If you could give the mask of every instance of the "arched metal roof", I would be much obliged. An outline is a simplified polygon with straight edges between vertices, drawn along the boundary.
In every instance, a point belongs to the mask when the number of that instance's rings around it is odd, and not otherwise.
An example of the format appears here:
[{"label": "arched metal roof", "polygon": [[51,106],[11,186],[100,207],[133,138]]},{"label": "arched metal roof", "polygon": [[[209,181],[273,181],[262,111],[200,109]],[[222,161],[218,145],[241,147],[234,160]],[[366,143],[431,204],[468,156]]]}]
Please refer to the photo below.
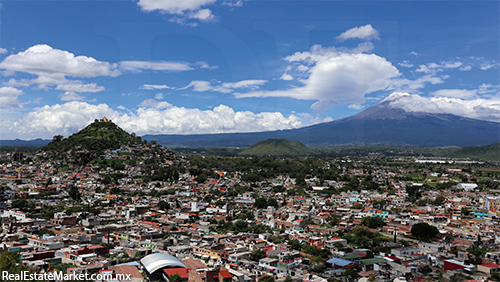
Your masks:
[{"label": "arched metal roof", "polygon": [[167,254],[159,253],[155,253],[157,254],[153,254],[146,256],[140,260],[142,265],[145,267],[149,274],[153,273],[159,269],[169,266],[175,266],[185,268],[187,268],[187,266],[183,264],[180,260],[173,256]]}]

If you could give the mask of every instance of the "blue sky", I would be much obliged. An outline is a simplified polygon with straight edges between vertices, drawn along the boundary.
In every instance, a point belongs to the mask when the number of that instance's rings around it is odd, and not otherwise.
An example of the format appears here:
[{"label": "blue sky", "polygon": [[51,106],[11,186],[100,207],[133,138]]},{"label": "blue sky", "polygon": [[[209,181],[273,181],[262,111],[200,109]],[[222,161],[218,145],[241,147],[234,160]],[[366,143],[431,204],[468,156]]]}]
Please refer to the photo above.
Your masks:
[{"label": "blue sky", "polygon": [[499,1],[324,1],[156,0],[118,1],[1,1],[0,16],[0,133],[0,139],[20,139],[50,138],[57,134],[70,135],[97,118],[106,116],[128,131],[140,134],[184,134],[262,131],[295,128],[350,116],[386,99],[394,106],[407,110],[454,114],[484,120],[500,121],[499,70]]}]

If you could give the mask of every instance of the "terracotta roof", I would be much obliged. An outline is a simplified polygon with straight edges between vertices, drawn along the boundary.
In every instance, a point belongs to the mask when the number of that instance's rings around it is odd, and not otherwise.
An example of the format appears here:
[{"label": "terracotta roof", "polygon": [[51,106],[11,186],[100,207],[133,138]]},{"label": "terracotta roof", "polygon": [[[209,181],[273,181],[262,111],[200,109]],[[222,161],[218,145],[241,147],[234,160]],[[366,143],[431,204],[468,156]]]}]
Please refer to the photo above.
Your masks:
[{"label": "terracotta roof", "polygon": [[164,271],[169,277],[172,275],[177,274],[182,278],[189,278],[189,269],[187,268],[166,268],[168,269],[164,269]]}]

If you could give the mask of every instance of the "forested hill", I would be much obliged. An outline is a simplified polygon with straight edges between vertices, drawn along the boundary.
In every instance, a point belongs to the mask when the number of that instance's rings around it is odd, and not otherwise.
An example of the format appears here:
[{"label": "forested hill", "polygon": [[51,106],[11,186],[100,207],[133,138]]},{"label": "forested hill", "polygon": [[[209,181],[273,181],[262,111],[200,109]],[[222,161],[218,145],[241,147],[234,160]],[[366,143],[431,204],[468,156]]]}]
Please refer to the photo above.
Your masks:
[{"label": "forested hill", "polygon": [[458,150],[448,155],[449,157],[460,158],[464,158],[479,159],[489,161],[500,161],[500,143],[484,146],[466,147]]},{"label": "forested hill", "polygon": [[285,139],[266,139],[268,140],[261,141],[250,147],[250,148],[239,153],[240,156],[310,156],[315,154],[312,150],[308,148],[303,144],[298,141],[293,142]]},{"label": "forested hill", "polygon": [[112,122],[106,120],[96,120],[80,131],[64,139],[61,135],[54,136],[53,140],[48,144],[42,147],[43,150],[47,152],[65,152],[72,149],[83,150],[87,150],[91,152],[102,152],[105,150],[114,150],[119,149],[122,145],[132,146],[143,142],[139,136],[135,136],[135,134],[130,134],[125,131]]}]

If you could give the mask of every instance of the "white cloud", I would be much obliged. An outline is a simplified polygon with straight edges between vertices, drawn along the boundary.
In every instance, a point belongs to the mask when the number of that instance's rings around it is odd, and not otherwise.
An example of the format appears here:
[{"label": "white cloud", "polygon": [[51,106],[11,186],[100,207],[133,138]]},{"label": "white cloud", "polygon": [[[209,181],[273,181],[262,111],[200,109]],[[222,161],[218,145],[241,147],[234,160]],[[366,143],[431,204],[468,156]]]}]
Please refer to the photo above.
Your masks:
[{"label": "white cloud", "polygon": [[158,93],[156,94],[155,95],[155,99],[161,100],[164,99],[164,94],[162,93]]},{"label": "white cloud", "polygon": [[435,96],[438,96],[454,98],[459,98],[463,99],[472,98],[476,96],[477,92],[477,90],[456,89],[442,89],[431,93]]},{"label": "white cloud", "polygon": [[411,95],[407,93],[395,93],[384,100],[388,101],[390,106],[403,109],[409,112],[423,112],[440,114],[443,113],[483,120],[498,122],[500,119],[500,98],[488,99],[474,99],[468,100],[456,98],[440,97],[425,97],[414,94]]},{"label": "white cloud", "polygon": [[144,70],[167,71],[188,71],[193,69],[188,63],[182,62],[172,62],[164,61],[160,62],[138,61],[123,61],[119,63],[120,68],[126,71],[130,71],[135,72]]},{"label": "white cloud", "polygon": [[430,83],[432,85],[444,83],[444,79],[446,79],[450,76],[442,76],[438,77],[430,75],[425,75],[414,80],[410,80],[405,78],[398,78],[391,80],[391,84],[388,88],[388,90],[408,91],[413,92],[418,89],[424,88],[426,84]]},{"label": "white cloud", "polygon": [[480,65],[480,69],[483,70],[487,70],[493,68],[498,68],[498,67],[500,64],[495,62],[491,62],[487,61],[489,62],[485,62]]},{"label": "white cloud", "polygon": [[232,7],[239,7],[243,6],[243,1],[241,0],[237,0],[239,1],[228,2],[230,1],[223,2],[222,5],[224,5]]},{"label": "white cloud", "polygon": [[194,80],[196,81],[191,81],[187,86],[179,89],[179,90],[183,90],[188,88],[193,87],[193,91],[201,92],[210,91],[211,91],[215,88],[213,87],[212,87],[210,82],[206,81],[200,81]]},{"label": "white cloud", "polygon": [[116,108],[123,110],[127,109],[122,105],[120,105]]},{"label": "white cloud", "polygon": [[440,64],[434,63],[430,63],[426,65],[420,65],[416,72],[422,72],[426,74],[430,74],[434,75],[438,72],[441,72],[445,70],[450,69],[458,68],[463,65],[461,64],[463,63],[457,61],[455,62],[441,62]]},{"label": "white cloud", "polygon": [[304,63],[311,65],[309,72],[310,76],[304,80],[304,86],[292,88],[287,90],[267,91],[259,91],[244,93],[236,93],[235,96],[239,98],[250,97],[286,97],[305,100],[319,100],[311,106],[313,109],[321,111],[333,106],[341,104],[354,104],[358,105],[365,102],[364,95],[369,93],[387,88],[390,84],[391,80],[400,76],[399,71],[389,62],[386,59],[373,54],[340,53],[334,48],[324,48],[318,45],[314,45],[309,51],[303,52],[297,52],[292,55],[285,58],[286,61]]},{"label": "white cloud", "polygon": [[213,91],[223,93],[233,93],[235,89],[245,89],[256,90],[262,85],[268,82],[267,80],[244,80],[237,82],[227,83],[213,82],[218,84],[216,85],[212,85],[212,82],[206,81],[193,81],[189,84],[183,88],[179,88],[179,90],[182,90],[193,87],[193,91],[202,92],[209,91]]},{"label": "white cloud", "polygon": [[172,104],[169,103],[164,101],[163,102],[159,102],[154,99],[149,99],[145,100],[138,105],[140,107],[146,108],[153,107],[159,109],[163,109],[167,108],[172,107]]},{"label": "white cloud", "polygon": [[117,65],[98,61],[93,58],[84,56],[77,56],[66,51],[55,49],[47,45],[35,45],[22,52],[6,57],[0,64],[0,69],[4,69],[6,74],[12,74],[16,72],[25,72],[38,76],[34,79],[11,79],[4,84],[17,87],[25,87],[36,83],[38,89],[45,89],[49,86],[55,86],[57,90],[77,92],[96,92],[104,90],[104,87],[96,85],[95,83],[87,83],[77,80],[68,80],[65,76],[78,77],[86,77],[109,76],[114,77],[122,74],[116,69]]},{"label": "white cloud", "polygon": [[309,70],[309,67],[302,65],[298,65],[300,66],[297,66],[296,70],[300,72],[305,72]]},{"label": "white cloud", "polygon": [[154,90],[171,89],[172,89],[172,88],[166,85],[157,85],[145,84],[139,89]]},{"label": "white cloud", "polygon": [[414,65],[409,62],[408,60],[404,60],[402,63],[398,63],[398,65],[401,65],[399,66],[410,68],[414,66]]},{"label": "white cloud", "polygon": [[8,52],[8,50],[4,48],[0,48],[0,54],[4,54]]},{"label": "white cloud", "polygon": [[22,108],[22,107],[21,103],[17,100],[18,96],[22,95],[24,94],[22,90],[17,89],[13,87],[1,87],[0,90],[0,109],[17,108]]},{"label": "white cloud", "polygon": [[187,11],[194,11],[198,10],[202,7],[216,2],[216,0],[139,0],[137,3],[143,11],[149,12],[157,10],[163,13],[183,15]]},{"label": "white cloud", "polygon": [[461,71],[469,71],[473,68],[470,66],[462,66],[458,69]]},{"label": "white cloud", "polygon": [[367,25],[353,28],[346,31],[336,38],[339,40],[342,41],[349,39],[357,38],[365,40],[380,39],[379,32],[373,28],[370,24]]},{"label": "white cloud", "polygon": [[414,52],[416,51],[411,51],[409,54],[411,55],[418,56],[418,53]]},{"label": "white cloud", "polygon": [[68,91],[63,94],[60,94],[59,97],[62,101],[77,101],[82,100],[86,97],[84,97],[73,92]]},{"label": "white cloud", "polygon": [[83,128],[97,118],[107,117],[121,127],[129,132],[134,132],[139,135],[148,134],[193,134],[235,132],[253,132],[296,128],[304,126],[305,119],[301,118],[297,115],[284,116],[278,112],[269,112],[255,113],[248,111],[241,111],[237,112],[225,105],[220,105],[210,110],[191,109],[173,106],[166,108],[159,109],[154,105],[150,107],[142,107],[133,113],[123,113],[114,110],[105,104],[94,105],[83,102],[74,101],[63,104],[58,104],[34,109],[11,127],[10,132],[16,132],[20,138],[50,138],[55,134],[69,135]]},{"label": "white cloud", "polygon": [[36,83],[36,89],[48,89],[49,86],[56,86],[55,89],[57,90],[77,92],[91,92],[93,93],[105,90],[105,88],[94,83],[86,83],[82,81],[78,80],[68,80],[64,78],[51,77],[47,76],[40,76],[34,79],[21,79],[17,80],[15,79],[11,79],[3,84],[15,87],[26,87]]},{"label": "white cloud", "polygon": [[285,73],[279,78],[282,80],[287,80],[285,81],[293,80],[293,76],[289,75],[291,74]]},{"label": "white cloud", "polygon": [[0,64],[0,69],[4,69],[8,71],[17,72],[26,72],[40,76],[55,77],[60,78],[65,76],[82,77],[111,76],[114,77],[121,74],[116,68],[116,64],[111,64],[107,62],[98,61],[93,58],[84,56],[77,56],[66,51],[55,49],[47,45],[42,44],[33,46],[24,51],[17,54],[11,55],[4,59]]},{"label": "white cloud", "polygon": [[161,13],[175,15],[175,17],[171,18],[169,21],[184,25],[193,26],[197,26],[197,23],[188,23],[187,20],[192,19],[206,22],[215,20],[215,16],[213,15],[211,10],[206,8],[202,9],[202,7],[215,3],[217,0],[139,0],[137,3],[143,11],[148,12],[157,10]]},{"label": "white cloud", "polygon": [[192,19],[196,19],[202,21],[211,21],[215,20],[215,17],[210,9],[201,9],[188,15],[188,18]]}]

